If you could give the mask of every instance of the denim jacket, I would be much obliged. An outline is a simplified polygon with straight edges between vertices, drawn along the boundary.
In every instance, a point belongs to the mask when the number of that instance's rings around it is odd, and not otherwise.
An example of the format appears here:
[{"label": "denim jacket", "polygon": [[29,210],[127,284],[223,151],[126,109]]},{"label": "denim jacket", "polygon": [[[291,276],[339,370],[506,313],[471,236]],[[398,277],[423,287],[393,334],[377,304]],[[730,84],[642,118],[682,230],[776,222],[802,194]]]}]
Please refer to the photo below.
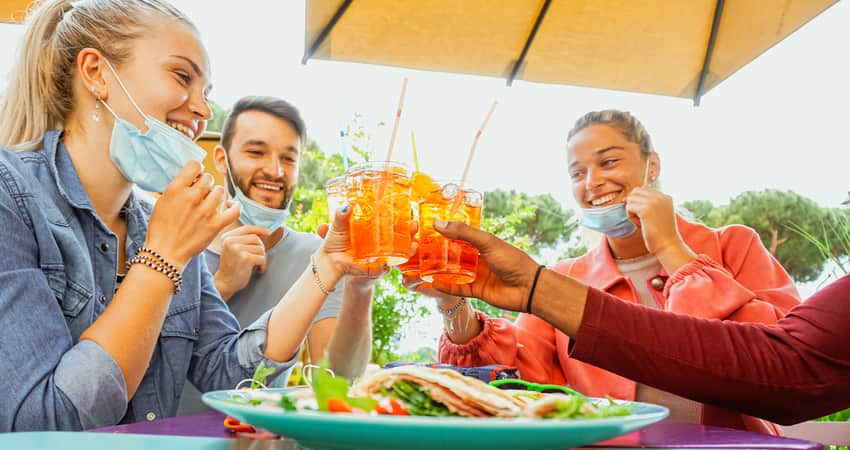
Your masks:
[{"label": "denim jacket", "polygon": [[[194,257],[184,270],[182,291],[172,297],[152,358],[140,386],[128,403],[124,378],[115,360],[98,343],[78,338],[104,311],[116,292],[117,238],[96,215],[57,130],[45,134],[42,148],[32,152],[12,152],[0,148],[0,334],[0,432],[20,430],[74,430],[174,416],[185,379],[190,381],[202,391],[233,388],[241,379],[250,378],[261,361],[276,368],[275,377],[289,369],[297,357],[280,364],[263,357],[269,311],[243,330],[221,299],[201,255]],[[127,222],[126,255],[131,258],[144,241],[152,207],[132,194],[122,210]]]}]

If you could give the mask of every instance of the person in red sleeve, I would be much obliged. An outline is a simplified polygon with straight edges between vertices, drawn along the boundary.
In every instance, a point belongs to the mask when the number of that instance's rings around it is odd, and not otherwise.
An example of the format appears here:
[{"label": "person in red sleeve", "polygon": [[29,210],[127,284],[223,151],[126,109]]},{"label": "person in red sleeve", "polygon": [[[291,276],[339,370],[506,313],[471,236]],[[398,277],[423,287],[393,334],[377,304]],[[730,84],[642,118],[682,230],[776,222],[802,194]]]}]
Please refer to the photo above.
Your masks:
[{"label": "person in red sleeve", "polygon": [[[785,425],[797,423],[850,407],[850,348],[847,344],[846,326],[850,321],[850,276],[844,276],[814,294],[774,324],[748,323],[692,317],[628,302],[537,264],[530,256],[493,235],[458,222],[436,221],[435,228],[448,237],[469,241],[480,250],[480,258],[475,283],[464,285],[435,284],[433,288],[448,295],[479,298],[502,309],[522,312],[571,337],[570,356],[642,383],[697,401],[737,411]],[[703,291],[694,293],[693,301],[710,303],[719,300],[713,292]]]},{"label": "person in red sleeve", "polygon": [[[691,316],[747,322],[775,322],[800,301],[796,288],[786,271],[762,244],[756,232],[740,224],[714,229],[687,220],[675,212],[672,199],[654,187],[662,166],[649,135],[637,118],[623,111],[608,110],[587,113],[576,122],[568,137],[567,152],[573,194],[580,207],[579,220],[583,226],[605,235],[600,245],[583,256],[558,263],[553,270],[635,304]],[[779,434],[774,424],[689,400],[572,358],[569,353],[570,337],[534,315],[522,314],[515,323],[476,312],[462,300],[444,297],[439,305],[446,318],[446,332],[440,342],[440,362],[463,366],[502,364],[517,366],[523,379],[536,382],[566,384],[590,396],[642,401],[668,406],[675,420]],[[648,323],[641,333],[653,334],[658,325]]]}]

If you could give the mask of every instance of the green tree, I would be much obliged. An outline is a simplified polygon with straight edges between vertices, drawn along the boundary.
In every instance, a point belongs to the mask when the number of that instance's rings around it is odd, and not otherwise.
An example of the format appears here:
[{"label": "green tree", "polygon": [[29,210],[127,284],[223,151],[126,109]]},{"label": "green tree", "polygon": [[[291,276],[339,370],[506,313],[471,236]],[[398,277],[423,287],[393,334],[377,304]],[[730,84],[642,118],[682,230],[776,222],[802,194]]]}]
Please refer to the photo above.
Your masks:
[{"label": "green tree", "polygon": [[[558,202],[549,194],[533,196],[513,191],[496,190],[485,193],[483,213],[482,228],[511,243],[531,255],[539,256],[544,249],[554,248],[573,240],[573,235],[577,227],[572,210],[564,210]],[[495,317],[515,318],[517,313],[502,310],[475,298],[472,303],[475,308]]]},{"label": "green tree", "polygon": [[681,205],[692,217],[695,220],[702,223],[707,223],[708,217],[711,211],[715,209],[714,205],[709,201],[703,200],[686,201]]},{"label": "green tree", "polygon": [[212,111],[212,118],[207,122],[207,126],[206,130],[213,132],[221,132],[222,130],[224,121],[229,111],[230,110],[221,106],[213,100],[208,100],[208,103]]},{"label": "green tree", "polygon": [[573,210],[564,210],[550,194],[530,195],[513,191],[496,190],[485,193],[484,200],[483,216],[485,228],[526,251],[538,256],[542,249],[556,246],[561,242],[569,240],[576,228]]},{"label": "green tree", "polygon": [[792,225],[817,233],[822,227],[826,212],[813,201],[790,191],[765,190],[745,192],[733,198],[729,204],[711,208],[711,203],[703,201],[684,203],[685,207],[692,212],[697,219],[709,226],[719,227],[731,224],[743,224],[755,229],[764,245],[777,259],[795,280],[799,282],[811,281],[817,278],[824,268],[825,258],[820,251],[801,235],[792,229]]},{"label": "green tree", "polygon": [[374,296],[372,304],[372,333],[373,337],[372,354],[372,361],[379,365],[383,365],[391,361],[400,359],[400,355],[396,351],[401,332],[405,327],[423,318],[429,313],[428,306],[430,300],[417,293],[408,290],[403,287],[401,273],[394,267],[389,275],[384,277],[376,283]]}]

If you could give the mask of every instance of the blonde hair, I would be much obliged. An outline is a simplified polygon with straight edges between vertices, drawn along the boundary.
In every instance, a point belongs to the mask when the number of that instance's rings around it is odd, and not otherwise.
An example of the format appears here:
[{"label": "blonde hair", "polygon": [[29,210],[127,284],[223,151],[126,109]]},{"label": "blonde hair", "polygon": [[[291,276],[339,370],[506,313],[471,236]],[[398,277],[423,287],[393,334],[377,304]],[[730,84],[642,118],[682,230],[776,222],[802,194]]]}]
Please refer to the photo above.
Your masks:
[{"label": "blonde hair", "polygon": [[44,0],[36,3],[27,17],[27,28],[19,50],[17,65],[12,74],[5,96],[0,101],[0,146],[16,150],[34,150],[41,146],[43,137],[47,131],[61,128],[72,110],[74,101],[71,81],[77,56],[84,48],[96,48],[114,65],[119,66],[129,58],[132,41],[143,35],[145,27],[156,14],[175,19],[197,30],[190,20],[179,10],[160,0]]},{"label": "blonde hair", "polygon": [[629,112],[611,109],[609,110],[595,111],[589,112],[578,119],[568,134],[568,141],[583,129],[591,125],[598,124],[602,124],[614,126],[622,133],[625,138],[639,146],[642,155],[646,157],[655,151],[652,145],[650,136],[640,121]]}]

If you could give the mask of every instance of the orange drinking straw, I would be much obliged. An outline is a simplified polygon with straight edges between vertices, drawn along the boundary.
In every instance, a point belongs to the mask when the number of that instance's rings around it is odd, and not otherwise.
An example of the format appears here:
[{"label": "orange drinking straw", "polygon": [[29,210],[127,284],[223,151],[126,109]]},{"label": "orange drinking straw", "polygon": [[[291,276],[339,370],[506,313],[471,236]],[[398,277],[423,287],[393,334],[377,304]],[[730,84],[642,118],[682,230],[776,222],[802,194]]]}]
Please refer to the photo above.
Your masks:
[{"label": "orange drinking straw", "polygon": [[388,151],[386,157],[387,162],[391,161],[392,154],[396,137],[404,100],[407,84],[407,80],[406,76],[403,80],[402,88],[400,97],[396,113],[396,117],[391,136]]},{"label": "orange drinking straw", "polygon": [[468,174],[478,141],[482,133],[493,113],[499,101],[494,101],[491,106],[481,125],[477,131],[474,138],[465,166],[460,182],[460,188],[462,189],[465,183]]}]

